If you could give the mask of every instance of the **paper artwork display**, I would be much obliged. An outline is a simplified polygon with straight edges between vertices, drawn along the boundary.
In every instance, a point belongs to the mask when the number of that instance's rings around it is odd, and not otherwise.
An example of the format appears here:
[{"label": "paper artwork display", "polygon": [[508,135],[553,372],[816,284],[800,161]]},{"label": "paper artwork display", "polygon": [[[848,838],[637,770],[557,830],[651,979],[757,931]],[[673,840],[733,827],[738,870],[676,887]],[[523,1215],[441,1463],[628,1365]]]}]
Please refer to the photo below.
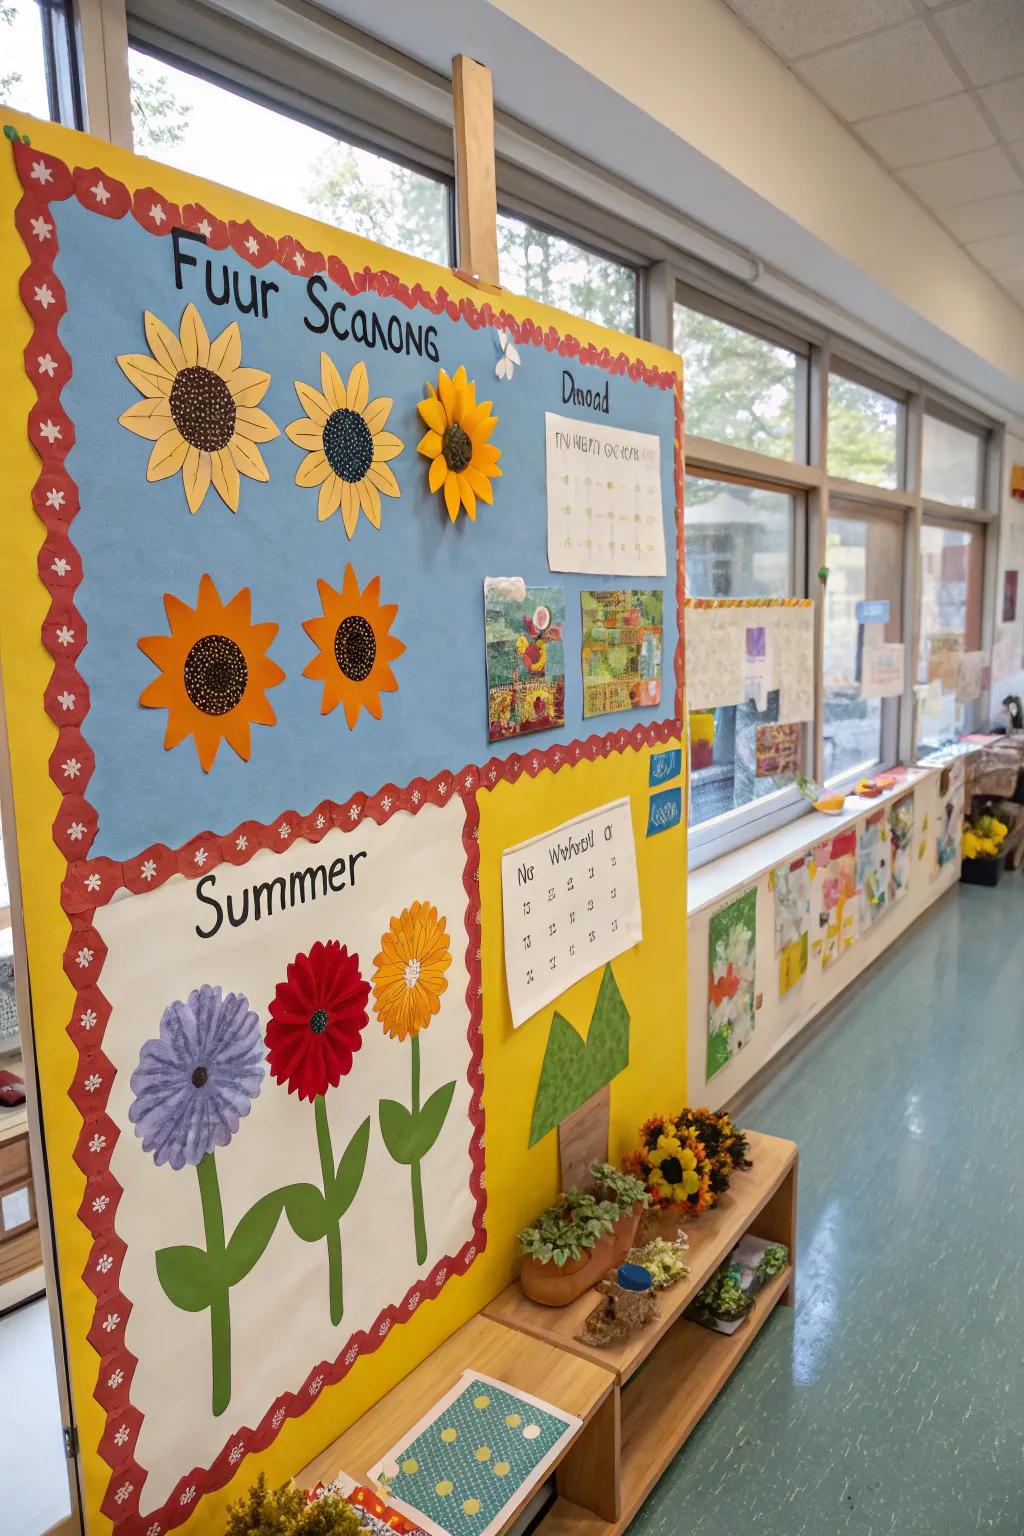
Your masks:
[{"label": "paper artwork display", "polygon": [[887,643],[865,647],[862,652],[861,661],[860,693],[862,698],[879,698],[898,697],[903,693],[905,651],[903,643]]},{"label": "paper artwork display", "polygon": [[[662,505],[660,441],[657,436],[546,412],[546,464],[548,561],[551,571],[630,576],[665,576],[667,568]],[[567,369],[564,374],[571,382],[574,376]]]},{"label": "paper artwork display", "polygon": [[781,1000],[799,982],[806,973],[808,966],[809,934],[805,931],[779,954],[779,995]]},{"label": "paper artwork display", "polygon": [[860,900],[860,927],[863,932],[886,911],[890,899],[891,861],[890,831],[886,812],[884,808],[869,815],[860,829],[857,856],[857,882]]},{"label": "paper artwork display", "polygon": [[791,777],[799,773],[801,766],[801,743],[802,727],[797,723],[764,723],[756,725],[755,736],[755,777]]},{"label": "paper artwork display", "polygon": [[965,805],[964,772],[963,758],[958,758],[940,773],[940,792],[941,802],[936,831],[936,857],[935,872],[941,871],[945,866],[960,858]]},{"label": "paper artwork display", "polygon": [[1019,572],[1015,569],[1011,570],[1007,569],[1004,573],[1002,616],[1002,623],[1012,623],[1016,621],[1017,611]]},{"label": "paper artwork display", "polygon": [[663,790],[651,796],[649,802],[647,837],[669,830],[682,822],[682,790],[679,786]]},{"label": "paper artwork display", "polygon": [[654,787],[667,783],[681,775],[682,771],[682,753],[680,748],[673,748],[669,750],[652,753],[649,762],[649,785]]},{"label": "paper artwork display", "polygon": [[915,824],[915,803],[913,794],[908,794],[891,803],[888,809],[888,817],[891,854],[890,885],[890,898],[893,903],[900,900],[908,891],[912,864],[912,846]]},{"label": "paper artwork display", "polygon": [[545,833],[503,851],[501,866],[506,977],[513,1024],[517,1027],[577,981],[642,940],[642,926],[634,837],[629,798],[624,797],[566,822]]},{"label": "paper artwork display", "polygon": [[991,679],[993,683],[997,682],[1011,675],[1016,669],[1014,661],[1014,647],[1012,635],[1004,635],[1000,634],[993,644],[991,652]]},{"label": "paper artwork display", "polygon": [[779,962],[779,996],[784,997],[807,971],[810,915],[810,872],[806,858],[801,857],[788,864],[776,867],[773,874],[775,913],[775,947]]},{"label": "paper artwork display", "polygon": [[694,711],[689,714],[690,761],[691,773],[713,766],[714,758],[715,726],[715,716],[713,711]]},{"label": "paper artwork display", "polygon": [[469,1371],[413,1425],[369,1471],[369,1478],[384,1487],[393,1506],[433,1536],[495,1536],[581,1428],[580,1419],[507,1384],[477,1372]]},{"label": "paper artwork display", "polygon": [[571,1023],[556,1011],[553,1015],[532,1114],[529,1145],[533,1146],[628,1066],[630,1017],[610,965],[605,968],[585,1041]]},{"label": "paper artwork display", "polygon": [[980,697],[984,688],[984,673],[989,660],[987,651],[963,652],[958,658],[956,676],[955,698],[957,702],[968,703]]},{"label": "paper artwork display", "polygon": [[751,698],[762,709],[770,691],[779,690],[779,723],[803,722],[813,717],[813,602],[793,599],[688,599],[686,603],[686,680],[688,708],[694,713],[741,704]]},{"label": "paper artwork display", "polygon": [[484,585],[485,629],[489,740],[494,741],[564,725],[565,707],[564,628],[565,620],[564,591],[557,587],[528,587],[518,578],[486,578]]},{"label": "paper artwork display", "polygon": [[955,692],[960,659],[964,651],[964,638],[962,633],[953,631],[943,631],[931,635],[928,640],[928,682],[938,684],[942,693]]},{"label": "paper artwork display", "polygon": [[656,705],[661,701],[663,598],[661,591],[618,590],[581,592],[583,693],[585,717]]},{"label": "paper artwork display", "polygon": [[755,1025],[756,909],[758,891],[755,887],[711,915],[709,926],[709,975],[706,1076],[709,1080],[751,1039]]},{"label": "paper artwork display", "polygon": [[835,835],[815,850],[814,860],[822,879],[819,917],[822,965],[825,969],[853,944],[858,934],[857,887],[857,839],[855,829]]}]

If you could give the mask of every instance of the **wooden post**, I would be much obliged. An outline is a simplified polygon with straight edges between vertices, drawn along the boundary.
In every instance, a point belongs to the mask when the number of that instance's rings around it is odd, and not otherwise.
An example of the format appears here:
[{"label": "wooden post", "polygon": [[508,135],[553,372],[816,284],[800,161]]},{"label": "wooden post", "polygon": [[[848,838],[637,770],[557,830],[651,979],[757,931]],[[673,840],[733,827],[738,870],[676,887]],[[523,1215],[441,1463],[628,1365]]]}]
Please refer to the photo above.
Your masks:
[{"label": "wooden post", "polygon": [[496,288],[499,284],[496,219],[497,215],[492,76],[488,69],[465,55],[457,55],[452,62],[456,197],[456,236],[457,272],[466,280],[480,286]]}]

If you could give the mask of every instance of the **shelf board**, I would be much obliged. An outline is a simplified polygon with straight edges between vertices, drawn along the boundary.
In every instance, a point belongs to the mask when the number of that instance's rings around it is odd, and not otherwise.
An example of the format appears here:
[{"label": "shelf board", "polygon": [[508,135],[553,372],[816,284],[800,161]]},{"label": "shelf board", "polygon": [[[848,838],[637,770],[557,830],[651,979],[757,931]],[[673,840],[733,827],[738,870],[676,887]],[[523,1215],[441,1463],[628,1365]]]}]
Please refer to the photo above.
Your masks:
[{"label": "shelf board", "polygon": [[624,1383],[656,1347],[712,1273],[722,1263],[741,1236],[757,1224],[757,1218],[796,1162],[797,1148],[793,1142],[755,1132],[748,1132],[753,1168],[733,1175],[731,1187],[714,1209],[684,1225],[689,1239],[688,1276],[659,1295],[660,1318],[619,1345],[596,1349],[575,1338],[589,1314],[602,1298],[592,1289],[565,1308],[544,1307],[529,1300],[515,1281],[484,1310],[485,1316],[567,1350],[615,1372]]}]

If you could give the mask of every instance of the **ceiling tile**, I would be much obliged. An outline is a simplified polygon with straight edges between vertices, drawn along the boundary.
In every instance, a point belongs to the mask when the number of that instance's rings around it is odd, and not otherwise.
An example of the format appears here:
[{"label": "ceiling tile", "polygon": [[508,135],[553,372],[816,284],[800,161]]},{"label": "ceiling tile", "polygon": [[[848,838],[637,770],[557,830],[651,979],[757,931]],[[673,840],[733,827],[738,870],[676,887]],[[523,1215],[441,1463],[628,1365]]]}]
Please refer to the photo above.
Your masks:
[{"label": "ceiling tile", "polygon": [[730,8],[755,29],[769,45],[788,60],[914,17],[913,0],[727,0]]},{"label": "ceiling tile", "polygon": [[1002,271],[1024,263],[1024,231],[969,243],[970,253],[985,266],[998,275]]},{"label": "ceiling tile", "polygon": [[1024,287],[1024,262],[1014,267],[1005,269],[998,274],[998,282],[1012,292],[1017,291]]},{"label": "ceiling tile", "polygon": [[1019,0],[963,0],[959,3],[937,13],[934,19],[958,57],[973,84],[984,85],[1024,73],[1024,4]]},{"label": "ceiling tile", "polygon": [[941,211],[942,222],[961,241],[970,242],[1024,231],[1024,191],[971,202]]},{"label": "ceiling tile", "polygon": [[901,179],[927,203],[933,208],[939,210],[1019,190],[1024,186],[1021,176],[1012,166],[1004,150],[994,147],[924,165],[908,168],[900,173]]},{"label": "ceiling tile", "polygon": [[1006,145],[1013,157],[1015,157],[1020,168],[1024,170],[1024,138],[1011,141]]},{"label": "ceiling tile", "polygon": [[850,122],[887,113],[960,92],[961,83],[923,20],[916,20],[839,46],[798,63],[795,68],[834,112]]},{"label": "ceiling tile", "polygon": [[979,92],[979,96],[995,121],[998,129],[1007,139],[1024,137],[1024,74],[1015,78],[982,88]]},{"label": "ceiling tile", "polygon": [[996,141],[971,95],[963,92],[957,95],[867,120],[857,125],[857,132],[892,168],[900,169],[993,145]]}]

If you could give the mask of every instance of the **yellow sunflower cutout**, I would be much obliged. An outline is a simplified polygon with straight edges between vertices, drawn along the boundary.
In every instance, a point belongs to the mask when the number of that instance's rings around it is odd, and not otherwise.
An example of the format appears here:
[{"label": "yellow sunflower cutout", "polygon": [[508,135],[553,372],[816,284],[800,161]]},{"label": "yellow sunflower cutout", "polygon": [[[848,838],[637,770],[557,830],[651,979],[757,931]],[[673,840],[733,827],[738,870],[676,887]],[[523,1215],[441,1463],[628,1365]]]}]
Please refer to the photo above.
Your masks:
[{"label": "yellow sunflower cutout", "polygon": [[374,1009],[387,1035],[399,1040],[417,1036],[440,1010],[440,998],[448,985],[445,973],[452,962],[445,917],[439,917],[436,908],[425,903],[415,902],[397,917],[391,917],[388,930],[381,937],[381,952],[375,957],[373,983]]},{"label": "yellow sunflower cutout", "polygon": [[428,429],[418,444],[418,451],[431,460],[428,481],[430,492],[442,490],[449,518],[454,522],[463,506],[471,520],[475,520],[478,500],[491,504],[493,500],[492,480],[503,473],[497,464],[501,452],[489,442],[498,419],[492,412],[492,401],[476,403],[476,383],[468,380],[465,368],[460,366],[452,379],[443,369],[439,371],[437,386],[428,385],[430,397],[418,403],[418,410]]},{"label": "yellow sunflower cutout", "polygon": [[265,691],[281,682],[286,674],[266,654],[278,631],[276,622],[251,623],[251,592],[245,587],[224,606],[209,574],[201,576],[195,610],[172,594],[165,594],[164,603],[171,634],[139,638],[138,646],[162,674],[139,695],[142,706],[168,709],[164,746],[168,751],[192,735],[203,771],[209,772],[223,740],[246,762],[251,755],[250,728],[252,724],[273,725],[277,720]]},{"label": "yellow sunflower cutout", "polygon": [[383,396],[370,400],[367,371],[362,361],[355,363],[345,385],[327,353],[321,353],[321,392],[297,380],[294,387],[306,415],[285,427],[288,439],[307,452],[296,473],[296,485],[319,488],[317,512],[320,520],[325,520],[340,508],[347,537],[353,536],[361,510],[376,529],[381,524],[381,495],[398,497],[401,490],[388,462],[402,452],[404,445],[399,436],[384,430],[394,401]]},{"label": "yellow sunflower cutout", "polygon": [[324,579],[317,582],[324,615],[305,620],[303,627],[319,652],[306,666],[302,675],[323,683],[321,714],[328,714],[342,703],[348,728],[353,729],[362,708],[379,720],[382,713],[381,693],[396,691],[399,686],[390,665],[407,647],[389,632],[398,611],[397,604],[380,604],[380,577],[375,575],[362,592],[351,565],[346,565],[341,592],[334,590]]},{"label": "yellow sunflower cutout", "polygon": [[241,366],[242,346],[238,322],[232,322],[212,343],[196,307],[190,303],[183,313],[178,336],[149,311],[144,314],[145,334],[152,354],[120,355],[117,360],[125,375],[144,397],[119,416],[120,425],[153,443],[146,475],[151,482],[168,478],[180,470],[190,512],[194,514],[202,504],[211,484],[232,512],[238,509],[241,475],[264,482],[270,478],[258,444],[278,437],[279,429],[259,406],[270,382],[269,373]]}]

